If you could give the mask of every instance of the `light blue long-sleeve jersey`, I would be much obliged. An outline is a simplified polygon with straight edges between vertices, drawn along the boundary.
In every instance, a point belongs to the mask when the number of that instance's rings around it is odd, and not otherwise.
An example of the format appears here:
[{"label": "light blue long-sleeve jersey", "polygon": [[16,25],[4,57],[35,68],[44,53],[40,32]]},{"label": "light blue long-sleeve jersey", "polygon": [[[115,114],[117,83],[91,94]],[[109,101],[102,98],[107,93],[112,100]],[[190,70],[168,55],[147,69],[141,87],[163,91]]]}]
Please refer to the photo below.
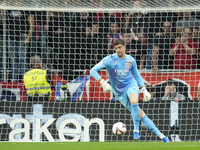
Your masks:
[{"label": "light blue long-sleeve jersey", "polygon": [[[140,87],[144,85],[143,79],[142,78],[137,68],[137,65],[135,60],[132,56],[128,55],[125,54],[125,58],[119,58],[116,53],[106,57],[100,62],[93,67],[90,72],[91,75],[98,81],[101,77],[98,72],[100,70],[104,68],[106,68],[108,73],[109,80],[113,91],[115,95],[120,95],[129,87],[134,86],[138,88],[138,84]],[[133,77],[131,73],[133,73],[134,77],[133,79]]]}]

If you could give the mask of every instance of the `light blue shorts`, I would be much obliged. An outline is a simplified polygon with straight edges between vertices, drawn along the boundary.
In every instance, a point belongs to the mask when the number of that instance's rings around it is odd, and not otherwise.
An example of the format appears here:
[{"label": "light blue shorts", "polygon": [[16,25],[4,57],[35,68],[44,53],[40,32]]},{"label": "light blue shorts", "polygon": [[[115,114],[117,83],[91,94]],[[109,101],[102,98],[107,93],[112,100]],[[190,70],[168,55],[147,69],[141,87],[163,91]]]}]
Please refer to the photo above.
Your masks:
[{"label": "light blue shorts", "polygon": [[138,100],[140,96],[139,93],[139,87],[131,87],[127,88],[123,94],[119,96],[117,94],[116,97],[124,107],[128,108],[131,113],[131,104],[129,98],[132,93],[138,94]]}]

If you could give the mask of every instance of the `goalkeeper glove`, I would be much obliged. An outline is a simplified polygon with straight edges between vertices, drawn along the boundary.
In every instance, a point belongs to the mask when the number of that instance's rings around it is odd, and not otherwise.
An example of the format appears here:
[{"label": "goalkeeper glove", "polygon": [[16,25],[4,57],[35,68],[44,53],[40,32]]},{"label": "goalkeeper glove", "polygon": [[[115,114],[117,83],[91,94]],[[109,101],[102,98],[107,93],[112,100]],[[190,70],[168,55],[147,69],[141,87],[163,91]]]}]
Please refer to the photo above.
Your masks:
[{"label": "goalkeeper glove", "polygon": [[140,91],[143,93],[144,101],[147,102],[150,100],[151,100],[151,95],[146,89],[146,87],[142,87]]},{"label": "goalkeeper glove", "polygon": [[103,78],[100,82],[102,87],[103,87],[103,91],[104,93],[109,92],[111,91],[111,87],[109,83],[107,83]]}]

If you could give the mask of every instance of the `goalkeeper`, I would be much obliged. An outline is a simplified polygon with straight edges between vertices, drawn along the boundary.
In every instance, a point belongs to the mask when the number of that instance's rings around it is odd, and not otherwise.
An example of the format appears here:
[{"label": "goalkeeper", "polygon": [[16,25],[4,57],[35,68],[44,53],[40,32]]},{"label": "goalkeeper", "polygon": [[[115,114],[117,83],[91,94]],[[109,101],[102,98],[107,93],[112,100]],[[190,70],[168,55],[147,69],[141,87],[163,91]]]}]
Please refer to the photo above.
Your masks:
[{"label": "goalkeeper", "polygon": [[[113,45],[116,52],[115,54],[110,55],[106,57],[100,62],[91,69],[90,73],[96,80],[100,82],[103,88],[103,91],[106,92],[111,91],[111,87],[112,87],[113,92],[116,97],[124,106],[125,107],[127,107],[132,114],[132,116],[134,127],[134,140],[138,140],[140,139],[139,132],[139,125],[140,119],[144,125],[163,140],[166,144],[170,142],[167,137],[162,134],[155,125],[146,115],[143,110],[139,107],[138,101],[139,97],[139,89],[138,84],[141,88],[141,92],[143,93],[144,97],[144,101],[148,102],[151,98],[150,94],[146,89],[144,85],[143,80],[137,68],[137,65],[135,60],[132,56],[128,55],[125,54],[125,49],[126,47],[124,41],[120,39],[116,39]],[[104,68],[106,68],[108,72],[109,80],[111,84],[111,86],[98,74],[99,69],[100,70]],[[133,73],[135,80],[133,77],[131,73]]]}]

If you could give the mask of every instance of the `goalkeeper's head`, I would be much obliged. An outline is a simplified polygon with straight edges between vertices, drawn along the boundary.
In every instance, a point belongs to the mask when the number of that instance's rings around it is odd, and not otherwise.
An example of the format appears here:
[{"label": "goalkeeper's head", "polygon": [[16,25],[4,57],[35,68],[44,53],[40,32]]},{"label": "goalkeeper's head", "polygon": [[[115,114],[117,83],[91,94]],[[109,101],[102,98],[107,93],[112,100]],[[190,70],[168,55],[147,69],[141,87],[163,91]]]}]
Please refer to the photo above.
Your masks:
[{"label": "goalkeeper's head", "polygon": [[42,61],[40,57],[41,56],[36,55],[30,58],[30,67],[33,69],[42,69],[43,68]]},{"label": "goalkeeper's head", "polygon": [[125,58],[125,51],[126,47],[125,42],[121,39],[116,39],[113,44],[115,50],[119,58]]}]

